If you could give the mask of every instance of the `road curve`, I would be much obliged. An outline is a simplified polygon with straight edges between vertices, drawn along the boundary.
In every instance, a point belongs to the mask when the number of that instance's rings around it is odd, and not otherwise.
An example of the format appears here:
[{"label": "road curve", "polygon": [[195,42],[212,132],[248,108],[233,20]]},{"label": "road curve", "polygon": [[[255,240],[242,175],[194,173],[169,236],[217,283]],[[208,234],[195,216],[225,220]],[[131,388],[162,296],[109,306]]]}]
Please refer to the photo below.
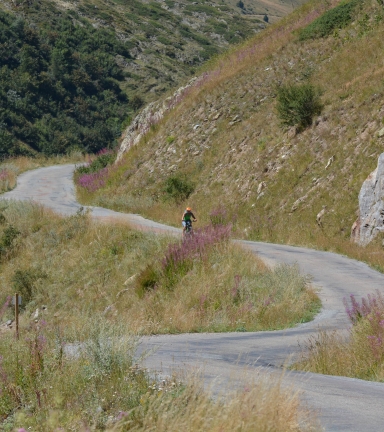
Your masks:
[{"label": "road curve", "polygon": [[[313,283],[318,289],[324,307],[314,321],[287,330],[267,332],[165,335],[143,338],[141,348],[153,352],[146,359],[146,366],[165,374],[175,368],[197,370],[204,376],[206,383],[214,382],[222,387],[226,385],[242,385],[243,380],[258,376],[261,368],[269,373],[280,371],[283,364],[291,361],[299,351],[299,345],[320,329],[348,329],[348,323],[343,304],[343,298],[353,294],[360,296],[379,290],[384,293],[384,275],[371,269],[365,264],[336,254],[296,247],[255,242],[241,241],[240,243],[251,250],[271,265],[281,262],[298,264],[302,272],[313,276]],[[326,431],[371,432],[384,431],[384,384],[348,378],[296,372],[288,372],[282,382],[301,391],[305,402],[317,411],[322,425]],[[19,176],[17,189],[4,194],[2,198],[37,202],[65,216],[74,213],[82,206],[76,201],[72,176],[74,165],[61,165],[27,172]],[[179,230],[145,219],[138,215],[125,214],[98,207],[88,207],[93,218],[103,221],[119,221],[126,222],[138,229],[177,234]]]}]

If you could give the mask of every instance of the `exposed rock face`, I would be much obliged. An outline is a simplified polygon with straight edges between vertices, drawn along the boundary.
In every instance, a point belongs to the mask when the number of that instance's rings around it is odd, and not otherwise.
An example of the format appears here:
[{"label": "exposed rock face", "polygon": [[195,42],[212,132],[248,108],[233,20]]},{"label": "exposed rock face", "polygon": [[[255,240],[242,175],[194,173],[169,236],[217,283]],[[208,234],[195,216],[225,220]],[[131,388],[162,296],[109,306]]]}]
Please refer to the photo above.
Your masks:
[{"label": "exposed rock face", "polygon": [[363,184],[359,196],[359,217],[352,227],[352,238],[361,245],[366,245],[374,239],[379,232],[384,232],[384,152],[379,156],[377,168],[368,177]]},{"label": "exposed rock face", "polygon": [[123,138],[117,157],[117,161],[119,161],[125,152],[126,152],[133,146],[139,143],[142,137],[149,131],[151,126],[154,125],[160,121],[168,111],[172,110],[181,100],[189,88],[195,84],[198,79],[196,77],[189,81],[187,85],[176,90],[176,92],[171,96],[163,100],[151,103],[144,108],[135,118],[123,134]]}]

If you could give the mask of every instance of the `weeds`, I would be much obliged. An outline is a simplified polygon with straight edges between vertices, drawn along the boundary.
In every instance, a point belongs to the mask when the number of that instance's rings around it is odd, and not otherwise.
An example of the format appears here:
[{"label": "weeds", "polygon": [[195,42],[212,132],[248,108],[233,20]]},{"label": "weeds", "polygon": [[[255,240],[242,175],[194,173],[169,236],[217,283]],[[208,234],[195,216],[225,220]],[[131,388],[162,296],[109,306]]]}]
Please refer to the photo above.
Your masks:
[{"label": "weeds", "polygon": [[[24,331],[24,337],[17,341],[4,335],[0,349],[0,413],[3,430],[37,430],[47,432],[58,429],[75,430],[89,429],[112,431],[138,430],[178,431],[185,428],[192,431],[213,431],[218,430],[231,431],[240,427],[245,431],[263,431],[272,424],[275,431],[308,431],[316,429],[316,421],[311,413],[301,407],[298,395],[291,390],[283,388],[279,380],[261,379],[253,383],[249,382],[244,390],[228,394],[216,401],[196,381],[188,380],[181,382],[179,377],[174,376],[162,381],[150,376],[148,372],[133,360],[137,344],[133,338],[128,338],[126,327],[99,318],[90,320],[83,319],[83,331],[74,331],[68,327],[63,327],[57,339],[58,330],[50,322],[35,324]],[[77,344],[68,344],[68,337],[75,337]]]},{"label": "weeds", "polygon": [[305,345],[301,360],[294,368],[326,374],[346,376],[377,381],[384,381],[384,298],[379,291],[357,301],[352,294],[349,302],[345,299],[346,310],[352,325],[348,337],[337,332],[321,332],[309,340]]},{"label": "weeds", "polygon": [[[309,320],[318,311],[319,303],[306,278],[300,275],[297,268],[286,267],[269,270],[250,253],[229,242],[230,229],[225,225],[216,225],[195,231],[195,236],[179,242],[151,234],[138,233],[123,225],[107,226],[92,223],[88,215],[81,212],[73,216],[61,218],[38,206],[25,203],[9,203],[3,215],[21,234],[17,237],[18,246],[2,266],[2,288],[5,296],[12,295],[15,289],[22,292],[28,302],[25,306],[25,319],[38,309],[46,320],[82,327],[82,318],[98,315],[105,316],[112,321],[123,318],[133,333],[148,334],[155,333],[203,331],[225,331],[243,328],[247,331],[291,326],[298,322]],[[6,228],[0,226],[0,238]]]},{"label": "weeds", "polygon": [[164,186],[164,193],[166,198],[174,200],[176,203],[180,203],[187,199],[193,192],[195,188],[194,184],[186,177],[178,175],[172,175],[165,181]]}]

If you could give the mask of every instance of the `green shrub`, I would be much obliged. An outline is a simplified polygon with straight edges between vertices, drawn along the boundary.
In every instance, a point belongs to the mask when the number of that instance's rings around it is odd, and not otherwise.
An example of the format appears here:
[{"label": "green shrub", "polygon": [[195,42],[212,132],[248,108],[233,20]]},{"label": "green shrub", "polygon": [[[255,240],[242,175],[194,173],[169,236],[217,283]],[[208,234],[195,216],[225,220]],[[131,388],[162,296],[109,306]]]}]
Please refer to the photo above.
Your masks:
[{"label": "green shrub", "polygon": [[300,130],[312,124],[313,116],[321,114],[322,106],[320,99],[320,90],[312,85],[310,84],[289,84],[278,89],[277,100],[277,112],[283,124],[289,126],[298,126]]},{"label": "green shrub", "polygon": [[89,174],[97,172],[109,165],[110,165],[114,162],[116,158],[116,154],[114,152],[110,151],[106,150],[108,151],[103,151],[87,166],[81,166],[77,167],[76,172],[78,174]]},{"label": "green shrub", "polygon": [[159,282],[159,275],[157,271],[153,265],[149,264],[139,275],[136,280],[136,285],[135,290],[139,298],[143,298],[148,291],[155,289]]},{"label": "green shrub", "polygon": [[325,37],[331,34],[334,30],[346,27],[352,20],[354,11],[360,0],[349,0],[351,1],[344,2],[332,9],[328,11],[299,32],[299,39],[302,40],[313,39]]},{"label": "green shrub", "polygon": [[180,203],[185,200],[189,198],[189,197],[193,192],[195,187],[194,184],[189,181],[186,177],[177,174],[171,176],[165,181],[164,190],[165,195],[167,199],[173,199],[176,203]]},{"label": "green shrub", "polygon": [[13,225],[8,225],[4,230],[2,236],[0,240],[0,256],[8,255],[6,254],[13,248],[15,239],[21,234]]},{"label": "green shrub", "polygon": [[24,307],[29,301],[31,301],[35,293],[35,289],[36,283],[39,279],[45,279],[48,275],[39,268],[29,268],[24,270],[16,270],[12,279],[12,283],[14,291],[22,295]]}]

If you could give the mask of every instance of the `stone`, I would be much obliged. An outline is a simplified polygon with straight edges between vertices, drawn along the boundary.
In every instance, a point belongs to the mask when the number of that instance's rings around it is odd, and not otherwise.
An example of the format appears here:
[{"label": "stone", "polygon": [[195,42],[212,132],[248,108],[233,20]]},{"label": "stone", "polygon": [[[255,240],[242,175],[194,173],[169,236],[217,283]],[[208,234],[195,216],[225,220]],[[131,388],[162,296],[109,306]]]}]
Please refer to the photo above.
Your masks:
[{"label": "stone", "polygon": [[322,219],[324,215],[326,212],[326,210],[327,206],[323,206],[323,209],[317,214],[316,219],[317,224],[321,227],[322,227]]},{"label": "stone", "polygon": [[378,135],[380,138],[383,137],[384,137],[384,128],[383,128],[379,130]]},{"label": "stone", "polygon": [[287,132],[287,137],[288,139],[292,139],[295,138],[298,133],[298,128],[295,126],[291,127]]},{"label": "stone", "polygon": [[123,285],[125,286],[129,285],[134,282],[137,277],[137,274],[135,274],[133,275],[126,280]]},{"label": "stone", "polygon": [[148,133],[152,126],[160,121],[168,111],[172,110],[183,98],[187,89],[194,85],[198,82],[198,78],[195,77],[189,81],[186,86],[178,88],[173,95],[162,101],[153,102],[149,104],[136,116],[128,127],[123,133],[122,140],[117,157],[116,162],[118,162],[131,147],[137,145],[143,137]]},{"label": "stone", "polygon": [[378,166],[367,178],[364,182],[361,188],[358,199],[359,201],[359,216],[351,228],[351,238],[361,245],[366,245],[372,241],[380,232],[384,232],[384,152],[378,157]]},{"label": "stone", "polygon": [[266,187],[266,182],[262,181],[264,182],[259,183],[257,190],[257,194],[260,194],[262,190]]},{"label": "stone", "polygon": [[325,169],[327,169],[333,162],[335,158],[336,157],[332,156],[328,159],[327,166],[326,164]]},{"label": "stone", "polygon": [[7,326],[10,327],[12,325],[13,321],[14,320],[8,320],[6,323]]}]

